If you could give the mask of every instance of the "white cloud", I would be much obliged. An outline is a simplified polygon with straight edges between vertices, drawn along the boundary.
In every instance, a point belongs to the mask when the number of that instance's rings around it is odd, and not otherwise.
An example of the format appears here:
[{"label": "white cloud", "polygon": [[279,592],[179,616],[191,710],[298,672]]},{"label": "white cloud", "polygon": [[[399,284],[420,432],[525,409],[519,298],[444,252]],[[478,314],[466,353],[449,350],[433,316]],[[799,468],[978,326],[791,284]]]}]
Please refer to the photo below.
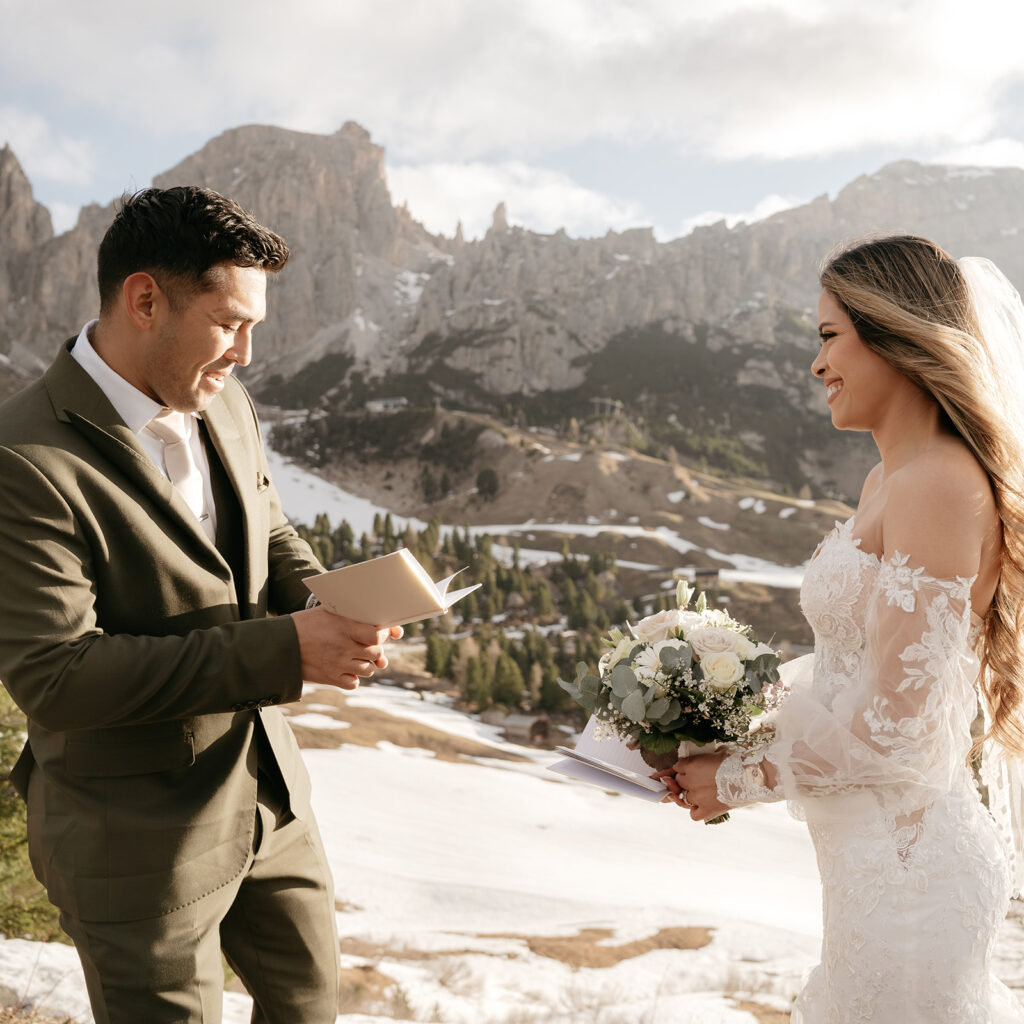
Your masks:
[{"label": "white cloud", "polygon": [[174,16],[123,18],[120,0],[96,0],[87,7],[70,0],[43,0],[32,6],[1,0],[17,30],[0,35],[0,62],[10,76],[60,95],[67,104],[113,116],[139,133],[189,131],[209,134],[248,120],[326,132],[352,117],[367,126],[397,160],[409,163],[470,162],[510,153],[534,162],[546,148],[570,146],[596,138],[673,144],[685,150],[731,160],[817,156],[872,145],[970,145],[993,131],[1000,90],[1020,78],[1019,41],[1024,35],[1024,9],[996,0],[746,0],[718,0],[712,5],[672,0],[438,0],[428,5],[399,0],[290,0],[251,0],[242,15],[237,5],[178,0]]},{"label": "white cloud", "polygon": [[680,234],[684,235],[690,233],[695,227],[713,224],[724,220],[730,228],[741,222],[750,224],[767,218],[777,213],[805,203],[805,199],[771,193],[759,200],[751,210],[741,213],[727,213],[719,211],[706,211],[687,218],[683,221]]},{"label": "white cloud", "polygon": [[941,163],[982,167],[1024,167],[1024,141],[1004,137],[950,150],[936,157],[936,162]]},{"label": "white cloud", "polygon": [[58,235],[72,229],[76,224],[79,216],[80,208],[72,204],[59,201],[52,201],[48,205],[54,232]]},{"label": "white cloud", "polygon": [[0,139],[10,145],[30,180],[42,180],[74,185],[85,184],[91,180],[95,166],[94,148],[89,141],[57,135],[41,115],[10,105],[1,105],[0,110]]},{"label": "white cloud", "polygon": [[514,161],[493,164],[480,162],[403,165],[388,168],[388,177],[392,196],[397,203],[406,202],[413,216],[434,233],[453,235],[458,221],[462,222],[464,235],[467,239],[481,237],[491,225],[493,213],[498,203],[505,202],[509,222],[543,233],[550,233],[564,227],[574,237],[602,235],[609,229],[620,230],[646,223],[638,206],[581,186],[564,174]]}]

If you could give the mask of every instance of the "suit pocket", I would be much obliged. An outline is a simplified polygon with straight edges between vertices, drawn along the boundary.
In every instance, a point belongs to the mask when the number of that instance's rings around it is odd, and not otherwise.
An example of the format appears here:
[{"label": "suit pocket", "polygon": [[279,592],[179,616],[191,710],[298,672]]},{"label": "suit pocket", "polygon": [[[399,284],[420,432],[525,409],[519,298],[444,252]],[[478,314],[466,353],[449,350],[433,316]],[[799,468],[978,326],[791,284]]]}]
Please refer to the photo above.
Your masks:
[{"label": "suit pocket", "polygon": [[178,727],[174,735],[153,736],[148,730],[132,730],[130,735],[110,735],[114,730],[90,734],[87,739],[68,739],[65,750],[65,765],[69,775],[91,777],[119,777],[146,774],[186,768],[196,763],[193,734]]}]

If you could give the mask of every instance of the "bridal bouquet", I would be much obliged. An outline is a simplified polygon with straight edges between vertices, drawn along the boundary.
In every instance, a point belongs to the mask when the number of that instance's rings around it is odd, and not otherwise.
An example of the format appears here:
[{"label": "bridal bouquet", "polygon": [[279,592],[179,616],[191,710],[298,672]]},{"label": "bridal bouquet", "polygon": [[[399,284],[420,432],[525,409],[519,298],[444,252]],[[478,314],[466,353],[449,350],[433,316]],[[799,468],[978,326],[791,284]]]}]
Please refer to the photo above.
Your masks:
[{"label": "bridal bouquet", "polygon": [[[693,590],[683,581],[677,588],[678,608],[654,614],[629,627],[630,636],[614,628],[602,642],[607,650],[600,660],[597,675],[580,662],[573,682],[559,680],[560,685],[609,731],[623,740],[632,740],[648,755],[668,755],[674,761],[682,743],[688,744],[681,754],[694,753],[693,748],[727,741],[753,747],[758,741],[758,718],[778,704],[779,654],[754,638],[751,628],[736,622],[724,610],[708,609],[703,593],[690,610]],[[660,766],[655,757],[644,756],[653,767]]]}]

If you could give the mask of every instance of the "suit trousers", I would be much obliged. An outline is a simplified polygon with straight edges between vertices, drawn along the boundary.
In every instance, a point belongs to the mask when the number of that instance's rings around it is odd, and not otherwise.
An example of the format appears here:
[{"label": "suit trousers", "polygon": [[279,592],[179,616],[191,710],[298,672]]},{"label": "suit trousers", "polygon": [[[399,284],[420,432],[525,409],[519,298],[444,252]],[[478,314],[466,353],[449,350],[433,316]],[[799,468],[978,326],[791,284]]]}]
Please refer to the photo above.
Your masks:
[{"label": "suit trousers", "polygon": [[339,961],[333,884],[316,823],[294,818],[261,783],[252,849],[242,874],[226,886],[185,907],[153,919],[123,922],[86,922],[61,914],[61,925],[75,943],[81,960],[96,1024],[221,1024],[224,981],[221,951],[254,1000],[252,1024],[333,1024],[338,1013]]}]

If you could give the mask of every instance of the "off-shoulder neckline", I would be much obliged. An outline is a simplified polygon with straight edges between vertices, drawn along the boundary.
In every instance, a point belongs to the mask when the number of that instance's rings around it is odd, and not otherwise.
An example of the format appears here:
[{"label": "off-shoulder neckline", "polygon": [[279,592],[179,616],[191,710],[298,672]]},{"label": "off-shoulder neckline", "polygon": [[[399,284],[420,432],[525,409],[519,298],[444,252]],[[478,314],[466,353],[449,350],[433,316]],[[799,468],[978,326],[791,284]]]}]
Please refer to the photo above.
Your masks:
[{"label": "off-shoulder neckline", "polygon": [[970,591],[978,577],[977,573],[967,577],[939,577],[927,572],[923,566],[911,566],[907,564],[909,557],[896,550],[886,559],[873,552],[865,550],[861,547],[862,539],[853,535],[854,514],[844,521],[836,520],[834,533],[848,540],[859,555],[878,567],[885,565],[895,568],[904,567],[914,573],[915,577],[943,586],[954,588],[966,588],[968,595],[968,605],[972,621],[982,624],[986,620],[975,611],[969,600]]}]

